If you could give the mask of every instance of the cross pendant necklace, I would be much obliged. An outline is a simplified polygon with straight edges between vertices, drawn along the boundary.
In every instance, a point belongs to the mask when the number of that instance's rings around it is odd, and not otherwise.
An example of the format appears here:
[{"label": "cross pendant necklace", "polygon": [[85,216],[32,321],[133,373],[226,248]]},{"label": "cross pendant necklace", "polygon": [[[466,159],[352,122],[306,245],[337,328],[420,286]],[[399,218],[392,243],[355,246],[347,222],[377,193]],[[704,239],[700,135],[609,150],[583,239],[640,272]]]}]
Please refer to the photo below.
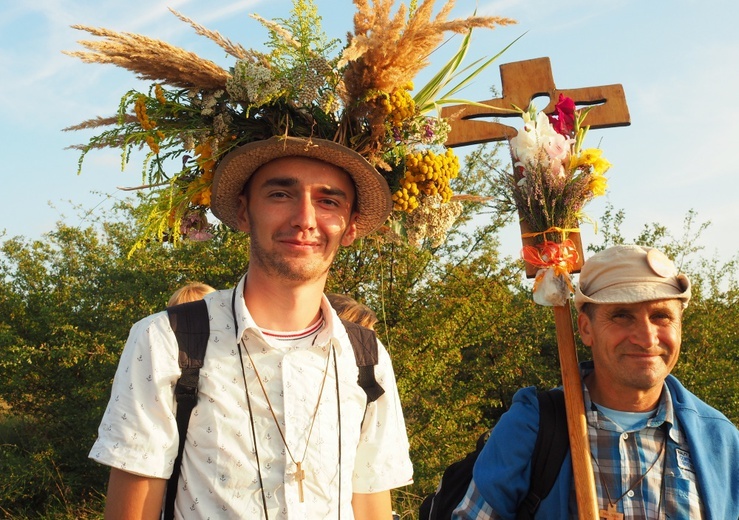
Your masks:
[{"label": "cross pendant necklace", "polygon": [[[656,464],[665,454],[667,440],[664,438],[660,451],[655,459],[645,473],[640,476],[618,499],[612,501],[597,460],[591,452],[591,456],[599,470],[598,472],[600,480],[607,497],[608,505],[606,510],[599,510],[599,516],[601,520],[623,520],[624,514],[619,512],[616,505],[632,490],[643,480]],[[660,506],[661,504],[661,495],[660,497]],[[664,475],[662,478],[664,483]]]},{"label": "cross pendant necklace", "polygon": [[305,472],[302,467],[302,463],[305,459],[309,445],[312,432],[315,424],[322,395],[326,380],[329,367],[329,362],[333,348],[333,343],[328,354],[318,397],[308,432],[305,447],[301,460],[296,460],[291,451],[268,396],[267,392],[261,377],[246,345],[243,345],[267,403],[267,407],[271,414],[280,436],[286,449],[288,455],[292,461],[296,466],[294,477],[298,487],[298,496],[300,504],[304,502],[304,491],[303,482],[305,479]]},{"label": "cross pendant necklace", "polygon": [[602,520],[623,520],[624,516],[622,513],[618,512],[615,504],[609,503],[606,510],[599,510],[599,515]]},{"label": "cross pendant necklace", "polygon": [[302,467],[302,461],[297,461],[296,466],[297,468],[294,475],[297,482],[298,488],[298,492],[299,500],[302,504],[304,501],[304,496],[303,481],[305,478],[305,473]]}]

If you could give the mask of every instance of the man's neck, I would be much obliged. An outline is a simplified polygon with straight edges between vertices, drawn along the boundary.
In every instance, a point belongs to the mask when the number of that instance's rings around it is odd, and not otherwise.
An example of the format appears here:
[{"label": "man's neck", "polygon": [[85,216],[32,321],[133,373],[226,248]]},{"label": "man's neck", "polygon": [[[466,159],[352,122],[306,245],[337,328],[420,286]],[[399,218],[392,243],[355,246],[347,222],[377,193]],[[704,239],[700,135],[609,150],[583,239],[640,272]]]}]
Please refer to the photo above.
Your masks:
[{"label": "man's neck", "polygon": [[308,282],[291,282],[278,279],[263,274],[258,271],[253,272],[250,268],[244,286],[244,294],[245,302],[251,316],[259,327],[276,331],[292,331],[305,329],[318,319],[320,312],[320,306],[325,285],[325,279]]},{"label": "man's neck", "polygon": [[662,386],[643,391],[639,391],[632,388],[626,389],[617,388],[608,382],[604,382],[599,380],[595,371],[593,371],[584,379],[592,402],[611,409],[624,412],[647,412],[655,409],[658,405],[662,390]]}]

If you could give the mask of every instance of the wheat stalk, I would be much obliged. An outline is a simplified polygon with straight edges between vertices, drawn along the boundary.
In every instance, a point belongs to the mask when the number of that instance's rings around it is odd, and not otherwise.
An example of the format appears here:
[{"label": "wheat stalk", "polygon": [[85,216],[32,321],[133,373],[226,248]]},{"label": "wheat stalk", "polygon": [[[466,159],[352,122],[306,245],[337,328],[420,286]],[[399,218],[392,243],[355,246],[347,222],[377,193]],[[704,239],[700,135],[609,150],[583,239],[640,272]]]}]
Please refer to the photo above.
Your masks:
[{"label": "wheat stalk", "polygon": [[[118,116],[105,117],[98,116],[95,118],[86,120],[76,125],[70,126],[62,129],[62,131],[71,131],[82,130],[104,126],[118,125],[122,119]],[[124,123],[130,123],[138,121],[135,116],[130,114],[125,114],[123,120]]]}]

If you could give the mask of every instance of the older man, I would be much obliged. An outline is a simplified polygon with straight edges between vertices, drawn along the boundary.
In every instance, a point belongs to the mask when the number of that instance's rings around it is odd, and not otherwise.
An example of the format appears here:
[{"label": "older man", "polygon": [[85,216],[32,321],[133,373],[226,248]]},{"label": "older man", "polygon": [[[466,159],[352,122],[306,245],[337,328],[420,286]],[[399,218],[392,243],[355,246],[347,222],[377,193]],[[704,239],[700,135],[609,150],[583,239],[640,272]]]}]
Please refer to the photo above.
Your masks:
[{"label": "older man", "polygon": [[[224,158],[217,169],[213,191],[213,212],[226,224],[251,235],[249,269],[235,289],[205,295],[210,319],[210,337],[200,378],[199,399],[190,420],[175,505],[175,518],[319,519],[324,518],[391,519],[390,489],[410,483],[412,472],[403,417],[390,359],[381,344],[375,377],[386,392],[371,404],[357,382],[358,370],[347,332],[323,293],[329,269],[339,246],[347,246],[385,222],[393,203],[385,180],[362,156],[340,145],[319,139],[277,138],[246,144]],[[144,319],[133,327],[116,374],[111,399],[90,457],[112,467],[106,505],[106,519],[158,519],[178,444],[172,388],[179,375],[177,344],[165,312]]]},{"label": "older man", "polygon": [[[575,296],[580,337],[592,353],[592,361],[582,365],[584,399],[601,519],[739,519],[739,431],[726,417],[697,398],[670,374],[680,355],[682,314],[690,298],[690,282],[659,249],[620,244],[592,256],[583,266]],[[539,414],[535,388],[519,390],[509,411],[502,416],[475,465],[471,486],[452,517],[462,519],[513,519],[529,488],[531,455],[538,430]],[[571,462],[568,454],[552,491],[543,499],[535,517],[539,519],[577,518]]]}]

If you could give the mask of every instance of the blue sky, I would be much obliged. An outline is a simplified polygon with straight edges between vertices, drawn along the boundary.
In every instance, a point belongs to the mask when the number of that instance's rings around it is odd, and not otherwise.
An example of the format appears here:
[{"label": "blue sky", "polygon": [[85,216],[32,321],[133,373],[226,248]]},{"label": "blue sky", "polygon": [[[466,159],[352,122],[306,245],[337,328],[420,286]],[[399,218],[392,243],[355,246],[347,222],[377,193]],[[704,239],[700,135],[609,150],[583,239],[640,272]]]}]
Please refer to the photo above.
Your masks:
[{"label": "blue sky", "polygon": [[[457,0],[454,16],[467,16],[476,8],[479,13],[515,18],[519,25],[475,33],[470,59],[494,54],[525,31],[526,35],[502,56],[499,63],[549,56],[558,88],[569,88],[620,83],[624,88],[631,115],[632,126],[590,132],[586,145],[600,145],[611,162],[609,194],[588,206],[589,215],[599,218],[607,201],[626,212],[625,235],[633,238],[646,223],[660,222],[679,235],[688,210],[697,210],[699,221],[713,222],[697,245],[705,247],[704,256],[726,259],[737,254],[735,223],[739,221],[738,179],[739,113],[735,94],[739,79],[739,9],[735,1],[653,0],[513,0],[483,1]],[[139,184],[141,165],[135,160],[121,173],[120,156],[114,151],[95,152],[87,157],[82,175],[76,175],[78,153],[65,147],[85,141],[83,133],[65,133],[60,130],[90,117],[113,115],[121,95],[131,88],[145,89],[149,86],[114,66],[85,63],[62,54],[61,50],[77,50],[85,34],[70,28],[75,23],[143,34],[168,41],[227,67],[232,63],[215,44],[199,36],[167,11],[168,6],[246,47],[260,47],[265,40],[265,30],[247,15],[255,12],[269,19],[289,15],[290,0],[130,0],[124,1],[76,0],[5,0],[0,5],[0,109],[4,199],[0,209],[0,229],[8,236],[39,238],[63,218],[69,225],[86,224],[75,206],[100,214],[110,205],[110,199],[125,196],[115,188]],[[352,27],[353,4],[347,0],[317,0],[326,33],[342,39]],[[501,86],[496,64],[463,93],[470,100],[490,99],[489,86]],[[511,225],[502,234],[502,254],[517,257],[520,244],[517,226]],[[444,54],[433,57],[429,73],[444,62]],[[594,239],[587,228],[582,237],[586,243]]]}]

